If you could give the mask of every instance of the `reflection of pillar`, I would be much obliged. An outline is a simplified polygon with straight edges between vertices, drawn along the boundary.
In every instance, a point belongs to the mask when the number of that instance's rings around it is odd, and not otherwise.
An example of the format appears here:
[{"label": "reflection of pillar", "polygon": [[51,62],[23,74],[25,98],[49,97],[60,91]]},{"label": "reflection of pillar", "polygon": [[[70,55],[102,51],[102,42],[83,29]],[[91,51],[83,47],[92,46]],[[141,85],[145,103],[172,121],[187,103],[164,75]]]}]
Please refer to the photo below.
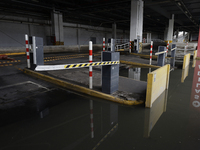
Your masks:
[{"label": "reflection of pillar", "polygon": [[52,29],[53,33],[52,33],[55,37],[55,45],[64,45],[64,41],[63,28],[63,18],[62,13],[58,12],[54,12],[56,11],[52,12],[51,19],[52,17]]},{"label": "reflection of pillar", "polygon": [[135,38],[136,40],[138,35],[141,41],[142,40],[143,26],[143,8],[144,2],[141,0],[131,0],[131,13],[130,17],[131,15],[130,22],[130,41],[134,41]]},{"label": "reflection of pillar", "polygon": [[147,33],[147,43],[150,43],[151,41],[151,33]]},{"label": "reflection of pillar", "polygon": [[128,77],[133,79],[138,80],[140,81],[141,69],[142,68],[129,68],[129,72]]},{"label": "reflection of pillar", "polygon": [[91,134],[91,138],[94,138],[94,129],[93,116],[93,100],[90,100],[90,120]]},{"label": "reflection of pillar", "polygon": [[113,23],[112,26],[112,38],[115,39],[116,39],[116,29],[117,31],[116,23]]}]

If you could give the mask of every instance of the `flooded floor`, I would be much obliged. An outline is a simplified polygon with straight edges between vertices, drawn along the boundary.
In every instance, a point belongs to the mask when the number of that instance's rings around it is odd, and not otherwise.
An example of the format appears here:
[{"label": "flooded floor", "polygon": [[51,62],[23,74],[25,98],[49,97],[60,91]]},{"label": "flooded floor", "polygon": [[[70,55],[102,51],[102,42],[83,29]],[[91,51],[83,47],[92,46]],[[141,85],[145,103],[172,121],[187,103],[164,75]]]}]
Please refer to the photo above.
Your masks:
[{"label": "flooded floor", "polygon": [[[1,95],[0,100],[4,100],[5,103],[1,103],[0,108],[0,149],[3,150],[64,150],[96,150],[106,150],[117,149],[122,150],[126,149],[151,150],[179,150],[200,149],[200,114],[199,89],[200,83],[199,63],[198,61],[195,69],[190,66],[188,76],[181,74],[186,72],[180,69],[176,69],[170,73],[169,89],[160,95],[151,109],[145,108],[144,104],[137,106],[124,106],[120,104],[109,102],[104,100],[86,96],[71,92],[61,88],[37,79],[28,77],[19,72],[9,72],[4,75],[4,79],[1,79],[2,84],[10,82],[8,77],[15,76],[16,82],[9,86],[3,85],[1,88]],[[120,70],[120,75],[133,78],[139,80],[146,81],[146,76],[149,70],[148,68],[142,68],[138,69],[134,68],[125,68]],[[20,92],[20,97],[16,98],[15,94]],[[18,104],[14,103],[18,98]],[[14,85],[16,90],[11,89]],[[192,78],[195,73],[195,79]],[[27,82],[23,82],[26,78]],[[186,77],[184,81],[183,76]]]}]

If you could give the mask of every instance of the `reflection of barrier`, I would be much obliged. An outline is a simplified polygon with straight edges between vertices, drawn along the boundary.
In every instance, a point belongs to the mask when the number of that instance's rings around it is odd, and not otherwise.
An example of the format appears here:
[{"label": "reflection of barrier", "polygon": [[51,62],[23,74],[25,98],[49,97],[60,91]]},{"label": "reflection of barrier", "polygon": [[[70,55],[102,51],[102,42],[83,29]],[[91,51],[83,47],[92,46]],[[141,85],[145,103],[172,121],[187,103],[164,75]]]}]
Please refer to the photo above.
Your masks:
[{"label": "reflection of barrier", "polygon": [[170,67],[169,63],[168,65],[166,65],[154,71],[149,73],[148,76],[147,80],[147,84],[146,101],[146,107],[147,107],[151,108],[153,103],[161,94],[165,89],[168,89],[169,77]]},{"label": "reflection of barrier", "polygon": [[153,128],[163,113],[163,112],[167,112],[166,111],[167,102],[168,90],[165,90],[156,100],[153,104],[152,108],[150,109],[145,110],[144,131],[144,137],[148,138],[150,135],[150,133]]},{"label": "reflection of barrier", "polygon": [[194,50],[193,59],[193,63],[192,67],[195,67],[196,63],[197,53],[197,49],[195,52]]},{"label": "reflection of barrier", "polygon": [[187,76],[188,76],[189,72],[189,65],[184,69],[182,69],[182,73],[181,82],[183,83]]},{"label": "reflection of barrier", "polygon": [[187,69],[186,68],[190,63],[190,53],[186,55],[184,55],[183,66],[182,70],[183,69]]}]

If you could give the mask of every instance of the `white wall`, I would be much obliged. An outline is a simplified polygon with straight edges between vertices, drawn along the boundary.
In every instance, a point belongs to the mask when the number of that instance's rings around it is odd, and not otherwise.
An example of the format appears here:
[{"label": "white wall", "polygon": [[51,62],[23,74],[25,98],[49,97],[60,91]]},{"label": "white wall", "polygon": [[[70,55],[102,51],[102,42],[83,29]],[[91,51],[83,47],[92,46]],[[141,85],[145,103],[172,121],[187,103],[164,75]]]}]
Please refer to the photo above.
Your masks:
[{"label": "white wall", "polygon": [[[21,23],[19,22],[6,22],[1,21],[0,24],[0,47],[21,47],[25,46],[25,42],[24,35],[27,34],[32,36],[36,36],[41,37],[44,39],[44,45],[48,44],[47,43],[47,36],[51,36],[52,34],[52,30],[51,26],[47,24],[45,25],[28,24],[26,19],[23,20],[25,21]],[[112,28],[106,28],[83,25],[80,25],[68,23],[64,23],[64,45],[77,45],[78,43],[77,35],[79,35],[79,44],[82,45],[88,45],[88,43],[91,37],[96,37],[96,44],[102,44],[103,37],[110,38],[112,37]],[[129,31],[117,30],[117,38],[119,39],[124,38],[129,39]]]}]

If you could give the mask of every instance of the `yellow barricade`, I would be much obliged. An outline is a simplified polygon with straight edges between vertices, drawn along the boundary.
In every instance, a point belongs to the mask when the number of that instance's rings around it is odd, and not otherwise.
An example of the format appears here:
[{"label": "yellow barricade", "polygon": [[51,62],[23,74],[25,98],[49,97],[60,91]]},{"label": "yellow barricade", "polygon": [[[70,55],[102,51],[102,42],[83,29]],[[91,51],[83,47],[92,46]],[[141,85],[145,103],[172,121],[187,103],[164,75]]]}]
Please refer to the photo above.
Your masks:
[{"label": "yellow barricade", "polygon": [[146,104],[145,102],[146,107],[147,107],[151,108],[153,103],[163,92],[164,91],[167,89],[168,89],[169,80],[170,66],[169,64],[166,65],[154,71],[149,73],[148,76],[147,81],[147,85],[146,100]]},{"label": "yellow barricade", "polygon": [[190,53],[184,56],[183,64],[183,68],[181,69],[186,69],[186,68],[190,63]]},{"label": "yellow barricade", "polygon": [[184,83],[184,81],[188,75],[189,73],[189,65],[185,68],[187,69],[182,69],[182,73],[181,82]]},{"label": "yellow barricade", "polygon": [[197,55],[197,50],[195,50],[193,56],[193,63],[192,67],[195,67]]}]

